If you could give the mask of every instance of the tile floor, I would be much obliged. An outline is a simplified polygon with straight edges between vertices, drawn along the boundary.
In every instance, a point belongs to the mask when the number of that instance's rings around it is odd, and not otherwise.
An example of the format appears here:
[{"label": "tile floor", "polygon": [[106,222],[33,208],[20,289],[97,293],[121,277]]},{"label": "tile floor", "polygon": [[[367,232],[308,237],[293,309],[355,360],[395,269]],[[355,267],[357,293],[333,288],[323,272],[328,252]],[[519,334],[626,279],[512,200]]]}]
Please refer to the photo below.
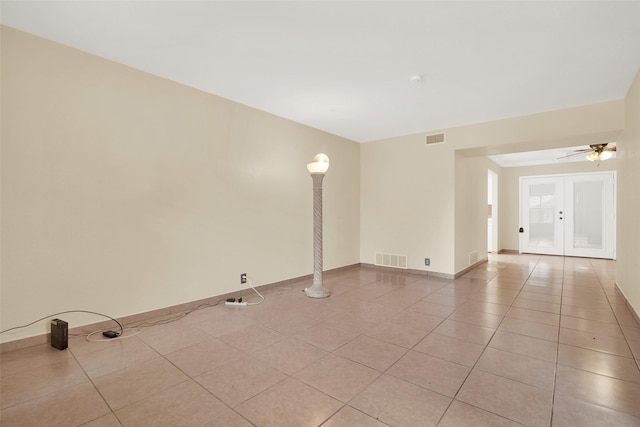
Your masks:
[{"label": "tile floor", "polygon": [[301,291],[309,282],[271,289],[262,305],[230,308],[222,305],[198,310],[176,322],[139,329],[140,333],[127,339],[90,343],[79,337],[72,338],[65,352],[44,345],[1,354],[1,426],[21,426],[325,426],[640,426],[640,328],[615,290],[613,261],[527,255],[491,255],[489,261],[454,281],[368,268],[356,268],[325,276],[325,285],[334,292],[329,299],[308,299]]}]

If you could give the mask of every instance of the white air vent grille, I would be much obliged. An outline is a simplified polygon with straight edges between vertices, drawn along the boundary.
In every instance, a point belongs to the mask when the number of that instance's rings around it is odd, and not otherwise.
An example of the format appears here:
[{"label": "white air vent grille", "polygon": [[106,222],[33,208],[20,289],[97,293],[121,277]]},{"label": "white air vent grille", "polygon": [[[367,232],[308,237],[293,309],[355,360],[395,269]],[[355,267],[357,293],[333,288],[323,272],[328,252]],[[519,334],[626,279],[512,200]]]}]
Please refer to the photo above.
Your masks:
[{"label": "white air vent grille", "polygon": [[396,268],[407,269],[407,256],[405,255],[392,254],[380,253],[375,253],[375,265],[380,266],[391,267]]},{"label": "white air vent grille", "polygon": [[437,134],[427,135],[426,138],[426,145],[439,144],[444,143],[445,141],[445,134],[443,133],[439,133]]}]

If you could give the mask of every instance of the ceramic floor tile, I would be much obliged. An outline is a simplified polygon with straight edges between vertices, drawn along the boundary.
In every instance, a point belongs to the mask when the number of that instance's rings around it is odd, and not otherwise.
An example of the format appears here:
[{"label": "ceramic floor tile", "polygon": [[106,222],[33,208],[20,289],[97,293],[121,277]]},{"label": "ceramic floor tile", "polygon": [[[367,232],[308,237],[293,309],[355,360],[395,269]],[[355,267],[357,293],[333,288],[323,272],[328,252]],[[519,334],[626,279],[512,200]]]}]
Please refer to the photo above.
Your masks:
[{"label": "ceramic floor tile", "polygon": [[498,330],[489,344],[489,347],[527,356],[555,363],[558,349],[558,343],[531,337],[524,335],[516,334]]},{"label": "ceramic floor tile", "polygon": [[345,406],[327,421],[326,423],[322,424],[322,427],[352,427],[356,426],[361,427],[384,427],[387,425],[349,406]]},{"label": "ceramic floor tile", "polygon": [[294,378],[316,389],[321,391],[334,398],[346,403],[354,397],[365,388],[379,376],[380,372],[360,364],[336,355],[330,354],[311,364],[294,375]]},{"label": "ceramic floor tile", "polygon": [[417,351],[468,367],[473,367],[482,353],[485,347],[481,345],[443,335],[432,333],[425,338],[412,349]]},{"label": "ceramic floor tile", "polygon": [[368,302],[367,304],[359,308],[354,309],[351,307],[347,309],[347,312],[351,312],[357,315],[364,320],[377,324],[388,320],[399,313],[403,311],[403,308],[391,305],[372,302]]},{"label": "ceramic floor tile", "polygon": [[417,329],[400,325],[394,323],[384,322],[371,330],[366,332],[367,336],[389,343],[397,345],[408,349],[412,347],[427,335],[427,332],[423,329]]},{"label": "ceramic floor tile", "polygon": [[560,365],[557,367],[556,395],[566,396],[592,403],[601,406],[638,417],[640,417],[640,384],[630,382],[604,376]]},{"label": "ceramic floor tile", "polygon": [[383,295],[373,300],[378,303],[385,305],[390,305],[395,306],[401,308],[405,308],[410,306],[424,298],[428,293],[426,294],[422,292],[411,292],[404,289],[399,289]]},{"label": "ceramic floor tile", "polygon": [[523,286],[522,279],[504,278],[498,277],[488,282],[487,282],[486,286],[480,289],[479,292],[490,293],[500,295],[507,297],[515,298]]},{"label": "ceramic floor tile", "polygon": [[564,365],[598,374],[633,382],[640,384],[640,370],[634,359],[577,347],[560,344],[558,355],[558,363]]},{"label": "ceramic floor tile", "polygon": [[45,344],[3,353],[1,354],[0,377],[2,377],[36,369],[43,366],[64,361],[72,357],[71,351],[60,351],[47,344]]},{"label": "ceramic floor tile", "polygon": [[623,331],[624,337],[628,340],[640,341],[640,327],[634,327],[623,325],[621,327]]},{"label": "ceramic floor tile", "polygon": [[299,314],[289,314],[289,315],[277,317],[262,323],[262,325],[274,330],[279,333],[289,336],[304,330],[318,323],[318,320]]},{"label": "ceramic floor tile", "polygon": [[296,380],[289,378],[279,383],[236,408],[237,412],[256,426],[267,427],[295,426],[300,427],[317,427],[333,415],[343,406],[341,402]]},{"label": "ceramic floor tile", "polygon": [[295,335],[299,339],[328,351],[333,351],[355,338],[358,334],[354,332],[337,328],[321,323],[305,330]]},{"label": "ceramic floor tile", "polygon": [[463,426],[484,427],[520,427],[523,425],[491,413],[459,401],[454,400],[437,427],[459,427]]},{"label": "ceramic floor tile", "polygon": [[113,413],[109,413],[109,414],[94,420],[82,425],[81,427],[120,427],[122,426]]},{"label": "ceramic floor tile", "polygon": [[512,287],[504,286],[500,284],[496,284],[489,282],[485,287],[479,290],[479,293],[491,294],[505,297],[514,298],[514,299],[519,295],[520,291],[521,284],[517,285],[516,287]]},{"label": "ceramic floor tile", "polygon": [[547,325],[535,322],[526,321],[509,317],[505,317],[497,331],[502,331],[509,332],[546,340],[556,342],[558,341],[559,327],[555,326]]},{"label": "ceramic floor tile", "polygon": [[195,381],[215,395],[219,399],[231,407],[234,407],[263,391],[286,378],[286,375],[275,369],[265,365],[263,362],[246,357],[242,357],[234,361],[195,378]]},{"label": "ceramic floor tile", "polygon": [[25,402],[32,399],[38,398],[57,391],[65,387],[78,384],[89,381],[85,373],[75,360],[70,358],[62,361],[42,366],[26,371],[21,372],[3,377],[0,384],[0,401],[2,409]]},{"label": "ceramic floor tile", "polygon": [[561,295],[550,295],[542,293],[536,292],[531,292],[523,290],[518,294],[518,299],[523,299],[534,300],[544,302],[559,304],[561,303]]},{"label": "ceramic floor tile", "polygon": [[407,352],[406,348],[365,336],[359,336],[334,352],[335,354],[375,369],[379,371],[384,371],[397,361]]},{"label": "ceramic floor tile", "polygon": [[462,387],[456,399],[501,416],[532,427],[545,427],[551,425],[552,393],[535,387],[474,369]]},{"label": "ceramic floor tile", "polygon": [[504,316],[508,311],[510,307],[508,305],[494,304],[489,302],[483,301],[468,301],[458,308],[458,310],[464,310],[488,313],[499,316]]},{"label": "ceramic floor tile", "polygon": [[116,415],[124,427],[152,427],[161,426],[182,427],[199,426],[215,418],[220,414],[225,414],[229,410],[225,405],[193,381],[189,380],[173,387],[157,393],[145,399],[116,411]]},{"label": "ceramic floor tile", "polygon": [[164,358],[158,358],[143,362],[135,366],[108,374],[95,379],[94,383],[102,396],[114,411],[144,398],[158,391],[171,387],[188,379],[185,374]]},{"label": "ceramic floor tile", "polygon": [[398,287],[391,285],[380,283],[373,283],[371,284],[365,285],[344,294],[345,297],[368,300],[373,300],[379,297],[394,291]]},{"label": "ceramic floor tile", "polygon": [[595,301],[590,298],[579,298],[563,297],[562,302],[562,306],[565,307],[569,306],[581,308],[586,308],[592,310],[600,310],[605,311],[609,309],[610,307],[609,303],[605,300],[601,301]]},{"label": "ceramic floor tile", "polygon": [[262,361],[288,375],[292,375],[305,367],[311,363],[325,356],[327,351],[312,345],[293,337],[289,337],[281,341],[279,341],[264,349],[251,354],[255,358]]},{"label": "ceramic floor tile", "polygon": [[469,373],[470,368],[434,357],[415,351],[410,351],[387,371],[387,374],[434,391],[453,398]]},{"label": "ceramic floor tile", "polygon": [[440,324],[443,320],[441,317],[433,316],[410,310],[406,310],[389,319],[389,322],[409,328],[420,330],[426,333],[431,331]]},{"label": "ceramic floor tile", "polygon": [[562,285],[560,284],[537,283],[533,282],[526,282],[525,286],[523,286],[522,291],[529,293],[536,293],[557,296],[562,296]]},{"label": "ceramic floor tile", "polygon": [[136,337],[128,339],[111,340],[107,343],[110,345],[101,350],[75,356],[79,363],[90,378],[95,378],[132,366],[159,356],[157,352]]},{"label": "ceramic floor tile", "polygon": [[234,316],[228,313],[220,312],[215,312],[214,314],[203,320],[194,324],[194,326],[212,336],[217,337],[228,334],[233,332],[256,324],[253,319],[247,316]]},{"label": "ceramic floor tile", "polygon": [[496,349],[489,347],[485,351],[476,364],[475,369],[480,369],[484,371],[543,389],[549,391],[553,391],[555,372],[555,363],[548,362],[522,355]]},{"label": "ceramic floor tile", "polygon": [[324,324],[337,328],[347,330],[359,334],[363,333],[375,327],[378,323],[366,320],[362,318],[356,314],[350,313],[346,313],[324,321]]},{"label": "ceramic floor tile", "polygon": [[482,345],[486,345],[490,340],[495,330],[491,329],[460,322],[449,320],[444,320],[433,332],[435,333]]},{"label": "ceramic floor tile", "polygon": [[640,418],[603,407],[565,396],[555,395],[554,404],[552,427],[573,427],[577,426],[610,427],[635,427],[640,426]]},{"label": "ceramic floor tile", "polygon": [[626,357],[632,357],[632,353],[629,349],[627,342],[623,339],[593,333],[574,330],[572,329],[560,328],[560,343],[609,353]]},{"label": "ceramic floor tile", "polygon": [[621,329],[617,324],[602,322],[563,315],[559,325],[564,328],[577,330],[624,339],[623,333]]},{"label": "ceramic floor tile", "polygon": [[504,305],[511,305],[515,299],[515,296],[486,293],[477,292],[479,293],[472,294],[474,295],[468,299],[486,302],[495,304]]},{"label": "ceramic floor tile", "polygon": [[241,416],[236,412],[230,409],[225,412],[220,413],[213,419],[198,427],[254,427],[254,425]]},{"label": "ceramic floor tile", "polygon": [[451,399],[439,394],[407,382],[387,375],[383,375],[355,398],[349,405],[388,425],[412,427],[419,426],[427,427],[436,425],[450,403]]},{"label": "ceramic floor tile", "polygon": [[451,306],[452,307],[458,307],[464,303],[468,299],[465,297],[454,297],[435,293],[426,297],[421,301],[438,304]]},{"label": "ceramic floor tile", "polygon": [[547,302],[538,301],[529,299],[517,299],[513,302],[512,306],[551,313],[560,314],[561,310],[561,305],[553,303]]},{"label": "ceramic floor tile", "polygon": [[504,318],[501,316],[483,312],[475,311],[465,310],[463,305],[453,314],[448,319],[476,325],[492,329],[496,329]]},{"label": "ceramic floor tile", "polygon": [[169,354],[165,357],[192,378],[237,359],[241,355],[240,351],[215,338],[209,338],[201,343]]},{"label": "ceramic floor tile", "polygon": [[439,317],[446,318],[455,311],[455,308],[447,305],[432,303],[425,301],[419,301],[408,307],[408,309],[412,311],[416,311],[421,313]]},{"label": "ceramic floor tile", "polygon": [[285,335],[265,327],[259,326],[249,326],[231,333],[217,337],[218,339],[237,349],[246,352],[252,352],[260,350],[272,344],[285,338]]},{"label": "ceramic floor tile", "polygon": [[558,314],[535,310],[528,309],[519,307],[511,307],[506,315],[508,317],[527,321],[541,323],[553,326],[558,326],[560,322],[560,315]]},{"label": "ceramic floor tile", "polygon": [[575,307],[567,305],[563,305],[561,314],[564,315],[597,321],[617,324],[617,320],[613,312],[610,308],[606,309],[601,309],[597,310],[579,307]]},{"label": "ceramic floor tile", "polygon": [[0,417],[2,427],[39,427],[45,425],[49,427],[62,427],[79,425],[103,416],[109,413],[110,409],[90,382],[85,382],[81,384],[67,387],[47,395],[31,400],[25,403],[2,410]]},{"label": "ceramic floor tile", "polygon": [[207,338],[207,334],[198,328],[191,326],[176,326],[170,329],[164,329],[156,333],[142,334],[140,339],[160,354],[166,354],[194,345]]}]

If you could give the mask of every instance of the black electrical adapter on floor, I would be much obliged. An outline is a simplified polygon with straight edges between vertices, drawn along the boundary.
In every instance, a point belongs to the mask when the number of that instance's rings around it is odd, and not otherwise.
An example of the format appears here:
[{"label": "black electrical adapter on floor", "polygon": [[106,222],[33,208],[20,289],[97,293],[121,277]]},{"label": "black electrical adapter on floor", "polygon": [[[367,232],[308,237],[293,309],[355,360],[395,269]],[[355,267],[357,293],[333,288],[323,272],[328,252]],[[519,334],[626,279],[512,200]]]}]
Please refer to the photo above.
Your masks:
[{"label": "black electrical adapter on floor", "polygon": [[111,338],[115,338],[119,336],[119,333],[115,332],[116,331],[108,330],[110,331],[105,331],[102,333],[103,335],[104,336],[111,339]]}]

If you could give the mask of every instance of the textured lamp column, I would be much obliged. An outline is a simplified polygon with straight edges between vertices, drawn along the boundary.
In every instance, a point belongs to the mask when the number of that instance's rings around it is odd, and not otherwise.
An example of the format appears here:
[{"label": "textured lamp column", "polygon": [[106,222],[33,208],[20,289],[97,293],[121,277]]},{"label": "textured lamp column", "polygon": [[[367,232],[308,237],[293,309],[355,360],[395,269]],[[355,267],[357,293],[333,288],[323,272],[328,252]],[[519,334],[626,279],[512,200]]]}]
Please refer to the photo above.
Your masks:
[{"label": "textured lamp column", "polygon": [[307,164],[307,168],[311,174],[313,185],[313,212],[314,216],[313,220],[314,230],[313,234],[314,248],[314,259],[313,282],[312,287],[304,289],[305,293],[308,297],[317,298],[324,298],[329,296],[330,292],[323,285],[323,257],[322,216],[322,182],[326,172],[329,167],[329,157],[321,153],[315,156],[312,163]]}]

